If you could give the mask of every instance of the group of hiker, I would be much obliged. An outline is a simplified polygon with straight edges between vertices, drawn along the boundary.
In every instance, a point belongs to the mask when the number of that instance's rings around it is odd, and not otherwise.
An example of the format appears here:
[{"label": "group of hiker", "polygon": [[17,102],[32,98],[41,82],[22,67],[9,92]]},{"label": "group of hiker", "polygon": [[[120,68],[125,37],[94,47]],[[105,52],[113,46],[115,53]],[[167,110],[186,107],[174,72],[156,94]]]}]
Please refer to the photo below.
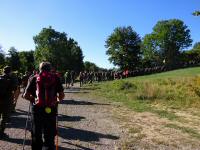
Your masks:
[{"label": "group of hiker", "polygon": [[32,136],[31,144],[32,150],[55,150],[55,137],[57,133],[56,122],[57,113],[58,109],[58,103],[64,99],[64,90],[59,76],[52,67],[49,62],[41,62],[39,66],[39,72],[34,71],[33,73],[26,72],[22,78],[17,78],[17,76],[13,76],[12,73],[11,67],[9,66],[4,67],[3,73],[0,77],[0,135],[0,139],[9,136],[5,132],[6,126],[9,121],[12,112],[16,104],[20,91],[20,84],[24,88],[23,92],[22,97],[30,102],[29,110],[31,110],[31,138]]},{"label": "group of hiker", "polygon": [[11,67],[7,66],[5,67],[4,68],[3,73],[0,77],[0,116],[1,120],[0,129],[0,136],[4,136],[6,134],[4,133],[6,126],[7,121],[8,123],[9,117],[12,111],[14,111],[19,94],[20,90],[18,86],[19,84],[18,80],[11,75],[12,71],[11,72]]},{"label": "group of hiker", "polygon": [[15,107],[20,93],[20,88],[23,88],[22,94],[22,98],[30,101],[29,112],[31,109],[31,134],[32,140],[31,144],[32,150],[42,150],[42,148],[46,150],[55,150],[55,137],[57,133],[56,121],[58,109],[58,103],[64,99],[64,89],[62,85],[62,80],[64,76],[65,88],[69,88],[74,85],[75,79],[79,79],[81,87],[83,84],[90,83],[111,80],[124,78],[129,76],[128,71],[123,72],[101,71],[97,72],[91,71],[81,71],[79,74],[72,70],[67,70],[63,77],[53,68],[49,62],[41,62],[39,66],[39,71],[27,72],[21,77],[13,74],[10,65],[3,68],[3,73],[0,77],[0,139],[6,136],[5,132],[6,126],[9,121],[12,112],[15,111]]}]

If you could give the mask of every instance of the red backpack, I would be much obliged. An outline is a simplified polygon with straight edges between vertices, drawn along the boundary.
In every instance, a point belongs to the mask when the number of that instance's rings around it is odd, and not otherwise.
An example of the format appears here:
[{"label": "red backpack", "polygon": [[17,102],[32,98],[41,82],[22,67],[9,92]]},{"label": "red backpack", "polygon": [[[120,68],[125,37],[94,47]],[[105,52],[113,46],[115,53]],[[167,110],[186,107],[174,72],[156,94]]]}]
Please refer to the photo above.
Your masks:
[{"label": "red backpack", "polygon": [[37,75],[36,76],[36,94],[37,98],[36,105],[40,106],[49,107],[54,107],[56,105],[57,99],[57,93],[56,89],[57,83],[57,77],[56,75],[49,72],[43,72]]}]

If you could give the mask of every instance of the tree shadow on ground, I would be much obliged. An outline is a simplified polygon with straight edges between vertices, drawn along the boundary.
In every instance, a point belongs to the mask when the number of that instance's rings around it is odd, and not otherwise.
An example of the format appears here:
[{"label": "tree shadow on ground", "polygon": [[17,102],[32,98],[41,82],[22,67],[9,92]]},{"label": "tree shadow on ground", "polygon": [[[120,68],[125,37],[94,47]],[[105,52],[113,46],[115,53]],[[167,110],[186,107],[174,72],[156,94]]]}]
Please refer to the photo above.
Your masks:
[{"label": "tree shadow on ground", "polygon": [[[12,113],[9,121],[7,124],[6,128],[12,128],[25,129],[27,117],[28,112],[18,109],[17,108],[16,112]],[[24,133],[22,139],[18,138],[14,138],[10,137],[9,134],[7,134],[8,136],[7,136],[0,138],[0,140],[7,141],[7,142],[21,144],[22,146],[24,139],[25,131],[24,129]],[[30,145],[31,142],[30,139],[26,139],[25,145]],[[30,122],[27,127],[27,130],[30,130]],[[22,117],[23,116],[25,117]]]},{"label": "tree shadow on ground", "polygon": [[69,88],[65,88],[65,93],[80,93],[78,92],[83,93],[90,93],[87,91],[100,89],[99,87],[71,87]]},{"label": "tree shadow on ground", "polygon": [[64,91],[64,93],[84,93],[82,94],[86,93],[90,93],[87,91]]},{"label": "tree shadow on ground", "polygon": [[103,138],[115,140],[120,139],[118,138],[120,137],[109,134],[104,134],[96,132],[89,131],[67,127],[59,125],[58,132],[59,132],[59,136],[65,139],[72,140],[76,140],[88,142],[91,141],[99,141],[101,137],[102,138]]},{"label": "tree shadow on ground", "polygon": [[25,129],[26,125],[26,122],[28,118],[28,123],[27,130],[30,130],[30,124],[31,126],[30,120],[31,116],[30,112],[28,117],[28,112],[18,109],[17,110],[17,111],[11,114],[10,121],[7,126],[7,128],[14,128]]},{"label": "tree shadow on ground", "polygon": [[[74,150],[74,149],[62,147],[60,146],[58,146],[58,149],[61,150]],[[77,150],[78,150],[78,149],[77,148]]]},{"label": "tree shadow on ground", "polygon": [[81,87],[81,90],[94,90],[101,89],[99,87]]},{"label": "tree shadow on ground", "polygon": [[60,102],[60,104],[64,104],[73,105],[109,105],[111,104],[98,103],[86,101],[76,100],[71,99],[69,100],[64,100]]},{"label": "tree shadow on ground", "polygon": [[[23,138],[21,139],[16,138],[12,138],[8,136],[9,137],[6,137],[0,138],[0,140],[5,141],[12,143],[20,144],[23,145],[24,138],[23,140]],[[25,145],[31,145],[31,140],[30,139],[26,139]]]},{"label": "tree shadow on ground", "polygon": [[58,121],[70,121],[68,122],[81,121],[83,119],[85,119],[85,117],[79,116],[69,116],[61,114],[58,114]]},{"label": "tree shadow on ground", "polygon": [[66,90],[68,90],[71,91],[69,90],[74,91],[87,90],[92,90],[101,89],[98,87],[69,87],[71,88],[66,88]]},{"label": "tree shadow on ground", "polygon": [[[61,142],[63,143],[67,143],[69,145],[76,146],[77,147],[76,150],[94,150],[92,149],[81,146],[77,144],[75,144],[68,142],[64,141],[66,142]],[[81,149],[78,149],[79,148]],[[62,150],[62,149],[61,148],[61,150]],[[68,150],[68,149],[67,148],[67,150]]]}]

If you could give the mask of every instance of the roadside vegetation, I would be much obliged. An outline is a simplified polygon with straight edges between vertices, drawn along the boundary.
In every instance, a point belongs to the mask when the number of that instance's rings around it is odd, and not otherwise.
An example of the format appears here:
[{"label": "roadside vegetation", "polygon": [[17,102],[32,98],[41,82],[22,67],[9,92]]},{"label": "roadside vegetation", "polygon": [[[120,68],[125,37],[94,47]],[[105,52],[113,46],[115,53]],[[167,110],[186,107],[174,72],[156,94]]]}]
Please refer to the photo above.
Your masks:
[{"label": "roadside vegetation", "polygon": [[[193,148],[198,147],[199,142],[197,142],[200,138],[200,130],[199,126],[200,120],[200,67],[192,67],[194,68],[182,69],[161,73],[124,79],[90,84],[86,85],[81,89],[88,92],[79,93],[79,96],[102,101],[113,104],[117,106],[114,110],[114,116],[122,122],[123,126],[127,129],[129,134],[132,134],[129,139],[123,143],[125,145],[125,149],[131,149],[136,145],[143,146],[142,142],[148,141],[147,147],[158,148],[151,145],[157,146],[161,145],[176,149],[186,146],[193,146]],[[124,111],[124,108],[128,108],[128,111]]]},{"label": "roadside vegetation", "polygon": [[133,110],[139,112],[151,112],[157,114],[161,117],[167,118],[171,120],[179,118],[173,113],[173,110],[199,109],[200,107],[200,67],[196,67],[192,68],[186,69],[181,69],[167,72],[150,75],[136,77],[119,80],[105,82],[103,83],[95,83],[86,86],[90,89],[93,89],[89,96],[96,98],[105,99],[106,101],[115,102],[119,102],[124,105]]}]

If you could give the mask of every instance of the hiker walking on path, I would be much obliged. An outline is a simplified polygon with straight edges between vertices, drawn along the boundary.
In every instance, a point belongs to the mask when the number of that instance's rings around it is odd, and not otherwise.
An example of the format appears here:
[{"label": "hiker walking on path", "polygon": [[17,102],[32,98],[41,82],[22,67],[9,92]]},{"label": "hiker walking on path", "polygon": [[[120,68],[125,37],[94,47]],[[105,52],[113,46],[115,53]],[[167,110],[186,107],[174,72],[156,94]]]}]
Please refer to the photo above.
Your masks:
[{"label": "hiker walking on path", "polygon": [[79,77],[80,87],[83,86],[84,74],[82,71],[79,73]]},{"label": "hiker walking on path", "polygon": [[6,134],[4,133],[6,126],[6,124],[9,120],[10,116],[13,106],[13,102],[16,89],[17,89],[17,85],[16,80],[13,79],[11,75],[11,68],[10,66],[6,66],[5,68],[4,66],[4,74],[0,76],[0,120],[1,118],[0,127],[0,137],[6,136]]},{"label": "hiker walking on path", "polygon": [[65,81],[65,88],[69,88],[70,87],[71,79],[71,75],[69,70],[67,70],[64,75]]},{"label": "hiker walking on path", "polygon": [[[56,123],[57,107],[58,103],[57,99],[58,97],[59,101],[63,99],[64,98],[64,94],[62,85],[60,81],[60,79],[56,74],[51,72],[51,64],[48,62],[42,62],[39,66],[40,73],[30,78],[24,94],[23,97],[31,102],[32,106],[32,115],[31,119],[32,123],[32,150],[42,150],[42,148],[46,150],[54,150],[55,148],[55,143],[54,143],[56,132]],[[42,140],[43,138],[44,136],[44,141]]]}]

